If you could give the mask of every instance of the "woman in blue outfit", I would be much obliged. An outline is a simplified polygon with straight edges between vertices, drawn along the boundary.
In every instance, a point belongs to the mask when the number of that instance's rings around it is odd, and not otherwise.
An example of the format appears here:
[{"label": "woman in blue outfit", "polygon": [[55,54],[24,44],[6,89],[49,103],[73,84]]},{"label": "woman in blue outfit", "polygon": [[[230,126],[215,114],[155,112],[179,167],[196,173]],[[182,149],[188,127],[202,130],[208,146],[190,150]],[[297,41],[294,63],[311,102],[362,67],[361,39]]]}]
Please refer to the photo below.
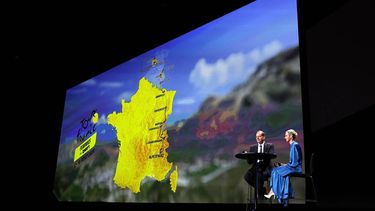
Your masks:
[{"label": "woman in blue outfit", "polygon": [[300,145],[295,141],[294,141],[297,136],[297,132],[292,129],[290,129],[285,132],[285,139],[290,145],[290,158],[288,163],[278,167],[276,167],[272,170],[271,177],[270,185],[271,189],[267,195],[263,195],[267,198],[274,196],[278,199],[279,203],[284,204],[284,207],[288,205],[288,198],[294,198],[294,191],[290,182],[289,178],[289,174],[294,173],[302,173],[302,153]]}]

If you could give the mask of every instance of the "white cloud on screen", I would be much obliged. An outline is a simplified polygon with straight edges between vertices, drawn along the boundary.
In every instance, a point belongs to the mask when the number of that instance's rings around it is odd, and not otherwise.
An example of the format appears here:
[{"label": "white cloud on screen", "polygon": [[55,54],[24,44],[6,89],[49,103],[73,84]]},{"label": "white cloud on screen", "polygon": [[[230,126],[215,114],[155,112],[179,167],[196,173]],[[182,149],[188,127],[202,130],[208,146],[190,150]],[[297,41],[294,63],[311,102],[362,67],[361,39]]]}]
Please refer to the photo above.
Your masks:
[{"label": "white cloud on screen", "polygon": [[190,105],[195,103],[195,99],[191,97],[187,97],[185,98],[181,98],[176,100],[176,105]]},{"label": "white cloud on screen", "polygon": [[97,83],[96,80],[92,79],[90,79],[80,84],[83,86],[92,86],[96,84]]},{"label": "white cloud on screen", "polygon": [[98,85],[101,87],[110,88],[115,88],[122,87],[123,85],[123,83],[122,82],[118,82],[108,81],[106,82],[102,82]]},{"label": "white cloud on screen", "polygon": [[282,45],[280,41],[275,40],[259,48],[255,48],[249,52],[245,53],[241,52],[232,53],[225,58],[221,58],[212,63],[207,62],[205,58],[200,58],[195,65],[194,69],[190,72],[189,80],[194,86],[196,88],[202,91],[208,92],[213,91],[218,88],[237,83],[246,79],[249,75],[259,63],[281,51],[282,49]]}]

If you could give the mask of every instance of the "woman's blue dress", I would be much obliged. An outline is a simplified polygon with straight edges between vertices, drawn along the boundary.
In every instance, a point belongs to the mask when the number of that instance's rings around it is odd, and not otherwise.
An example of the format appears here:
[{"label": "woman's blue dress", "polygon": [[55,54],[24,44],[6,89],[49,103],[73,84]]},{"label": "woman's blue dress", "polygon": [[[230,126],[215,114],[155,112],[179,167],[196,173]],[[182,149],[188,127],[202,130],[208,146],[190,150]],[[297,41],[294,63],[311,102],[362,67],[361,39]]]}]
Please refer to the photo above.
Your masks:
[{"label": "woman's blue dress", "polygon": [[302,153],[300,145],[294,141],[290,144],[290,159],[287,165],[274,168],[272,171],[271,176],[270,186],[276,197],[281,204],[288,205],[288,198],[294,198],[294,191],[290,182],[289,175],[291,173],[302,173]]}]

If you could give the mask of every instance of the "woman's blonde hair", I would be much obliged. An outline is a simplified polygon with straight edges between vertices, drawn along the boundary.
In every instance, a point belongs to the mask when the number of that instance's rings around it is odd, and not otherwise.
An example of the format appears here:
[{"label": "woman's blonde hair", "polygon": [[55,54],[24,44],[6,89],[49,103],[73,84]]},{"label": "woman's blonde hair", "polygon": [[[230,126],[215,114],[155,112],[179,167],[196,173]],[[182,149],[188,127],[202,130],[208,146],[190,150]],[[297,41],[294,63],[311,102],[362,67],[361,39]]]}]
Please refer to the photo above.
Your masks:
[{"label": "woman's blonde hair", "polygon": [[297,136],[299,134],[294,130],[292,129],[290,129],[286,131],[290,136],[291,134],[294,140]]}]

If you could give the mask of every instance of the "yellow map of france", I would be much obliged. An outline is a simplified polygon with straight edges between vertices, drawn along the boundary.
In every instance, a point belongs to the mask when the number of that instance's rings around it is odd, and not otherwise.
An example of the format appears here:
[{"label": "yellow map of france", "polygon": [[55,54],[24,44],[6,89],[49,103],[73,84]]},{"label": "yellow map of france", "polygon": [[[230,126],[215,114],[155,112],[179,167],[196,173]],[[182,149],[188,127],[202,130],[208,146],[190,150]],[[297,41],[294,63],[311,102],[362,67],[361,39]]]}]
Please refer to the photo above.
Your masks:
[{"label": "yellow map of france", "polygon": [[[154,178],[158,181],[164,180],[167,174],[171,169],[173,164],[167,161],[168,154],[166,150],[169,146],[167,130],[164,130],[164,125],[168,117],[172,112],[172,107],[173,101],[176,91],[169,91],[153,86],[147,79],[143,78],[139,81],[139,87],[137,91],[131,98],[130,102],[126,102],[122,99],[122,112],[118,113],[114,112],[108,115],[108,124],[112,125],[116,128],[117,136],[119,143],[119,155],[114,179],[114,183],[122,188],[129,188],[132,192],[136,193],[140,192],[140,185],[142,180],[147,176]],[[178,175],[176,167],[171,174],[170,181],[172,191],[176,191]]]}]

